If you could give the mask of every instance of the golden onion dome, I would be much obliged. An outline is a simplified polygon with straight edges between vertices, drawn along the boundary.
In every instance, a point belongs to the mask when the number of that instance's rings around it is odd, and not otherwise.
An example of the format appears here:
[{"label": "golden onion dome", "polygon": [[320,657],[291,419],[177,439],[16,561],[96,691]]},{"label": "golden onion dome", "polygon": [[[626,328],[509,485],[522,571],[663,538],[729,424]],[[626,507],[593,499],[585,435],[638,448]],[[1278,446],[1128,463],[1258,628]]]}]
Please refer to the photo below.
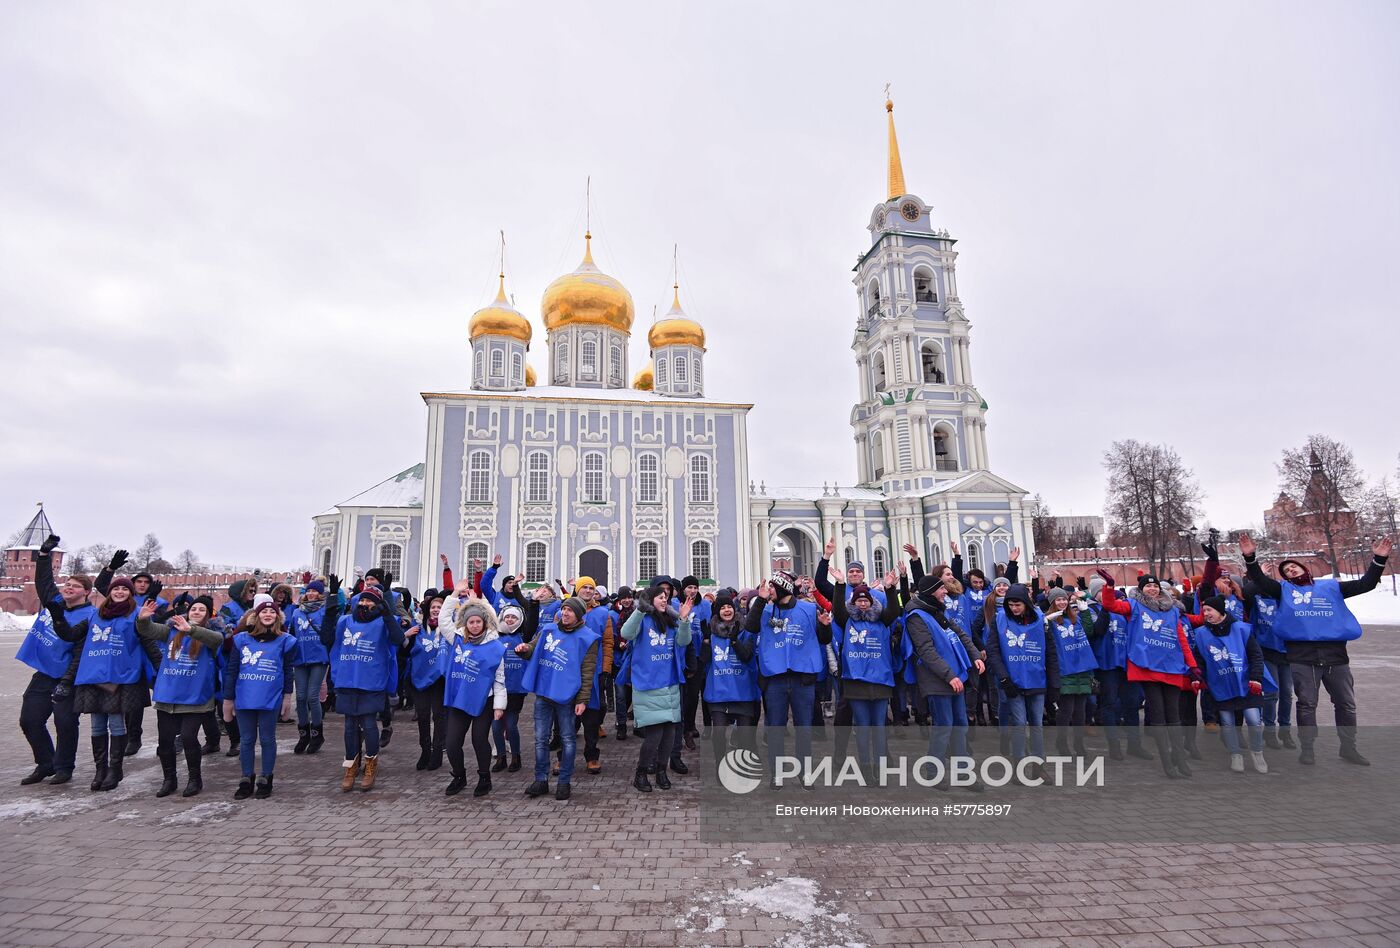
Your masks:
[{"label": "golden onion dome", "polygon": [[583,260],[576,270],[553,281],[545,290],[542,302],[542,316],[547,331],[573,325],[599,325],[629,334],[634,317],[634,305],[631,295],[619,281],[597,269],[591,255],[591,233],[585,233],[586,246]]},{"label": "golden onion dome", "polygon": [[525,383],[527,387],[534,387],[537,383],[537,377],[534,368],[527,365],[525,371]]},{"label": "golden onion dome", "polygon": [[504,276],[502,272],[497,296],[491,305],[477,311],[472,317],[469,323],[469,335],[471,340],[490,335],[505,336],[519,340],[528,346],[532,337],[532,328],[528,320],[508,302],[504,289]]},{"label": "golden onion dome", "polygon": [[645,366],[636,372],[632,378],[631,385],[633,389],[644,391],[653,391],[654,387],[654,362],[648,362]]},{"label": "golden onion dome", "polygon": [[672,307],[663,319],[653,324],[648,333],[648,345],[653,350],[670,345],[685,345],[694,346],[704,350],[705,346],[705,334],[703,328],[696,322],[686,317],[680,306],[678,296],[678,285],[673,286],[674,293]]}]

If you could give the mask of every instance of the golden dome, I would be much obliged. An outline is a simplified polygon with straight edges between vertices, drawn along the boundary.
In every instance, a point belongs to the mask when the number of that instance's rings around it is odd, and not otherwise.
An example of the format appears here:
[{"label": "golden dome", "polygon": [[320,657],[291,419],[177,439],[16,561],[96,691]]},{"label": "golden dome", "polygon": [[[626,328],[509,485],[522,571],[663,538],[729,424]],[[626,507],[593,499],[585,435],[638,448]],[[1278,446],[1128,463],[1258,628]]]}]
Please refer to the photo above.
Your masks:
[{"label": "golden dome", "polygon": [[469,335],[471,340],[488,335],[505,336],[519,340],[528,346],[532,337],[532,327],[526,318],[508,302],[504,290],[504,276],[502,272],[497,296],[491,305],[477,311],[472,317],[469,324]]},{"label": "golden dome", "polygon": [[542,302],[543,321],[547,331],[571,325],[594,325],[603,326],[628,334],[634,318],[634,305],[631,295],[621,283],[598,269],[591,256],[591,234],[585,233],[586,247],[583,260],[576,270],[553,281],[545,290]]},{"label": "golden dome", "polygon": [[645,366],[636,372],[632,378],[631,387],[638,390],[645,391],[652,391],[654,388],[654,362],[648,362]]},{"label": "golden dome", "polygon": [[705,334],[703,328],[696,322],[686,317],[680,306],[678,296],[678,286],[674,286],[673,306],[663,319],[654,324],[648,332],[648,345],[653,350],[664,346],[677,345],[685,345],[694,346],[704,350],[705,346]]},{"label": "golden dome", "polygon": [[527,387],[534,387],[537,383],[537,378],[533,367],[527,365],[525,371],[525,383]]}]

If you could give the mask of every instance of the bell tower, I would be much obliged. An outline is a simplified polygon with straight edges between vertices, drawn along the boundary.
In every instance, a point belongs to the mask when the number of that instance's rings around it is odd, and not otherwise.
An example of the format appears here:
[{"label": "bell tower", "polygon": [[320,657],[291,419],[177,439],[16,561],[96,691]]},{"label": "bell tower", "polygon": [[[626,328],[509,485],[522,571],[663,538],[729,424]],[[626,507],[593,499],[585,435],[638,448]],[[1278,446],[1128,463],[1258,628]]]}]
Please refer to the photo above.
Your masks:
[{"label": "bell tower", "polygon": [[853,268],[858,308],[852,345],[858,369],[859,395],[851,414],[861,484],[891,493],[927,490],[988,466],[985,431],[986,404],[973,385],[969,354],[969,324],[957,294],[955,238],[932,224],[930,206],[906,189],[893,116],[893,102],[887,98],[887,197],[873,209],[868,228],[872,240]]}]

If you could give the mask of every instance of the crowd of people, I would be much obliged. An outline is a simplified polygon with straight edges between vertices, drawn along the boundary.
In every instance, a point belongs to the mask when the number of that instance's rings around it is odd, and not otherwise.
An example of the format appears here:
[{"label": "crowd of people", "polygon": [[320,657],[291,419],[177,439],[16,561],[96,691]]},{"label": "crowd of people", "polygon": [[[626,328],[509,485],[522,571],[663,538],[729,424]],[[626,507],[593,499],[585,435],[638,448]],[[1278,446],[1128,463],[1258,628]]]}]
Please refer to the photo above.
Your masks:
[{"label": "crowd of people", "polygon": [[[1220,736],[1234,772],[1268,771],[1264,749],[1297,749],[1299,764],[1314,764],[1320,690],[1332,699],[1342,760],[1363,766],[1347,643],[1363,633],[1344,601],[1378,585],[1392,541],[1376,540],[1367,573],[1350,581],[1313,577],[1303,563],[1285,558],[1267,575],[1248,536],[1240,539],[1243,574],[1229,570],[1209,542],[1202,576],[1178,585],[1145,573],[1126,591],[1103,569],[1085,577],[1019,576],[1018,549],[989,576],[953,558],[926,571],[913,545],[894,571],[868,578],[861,562],[836,562],[833,539],[810,579],[779,570],[757,588],[720,587],[664,576],[610,593],[588,577],[527,588],[522,574],[477,562],[458,584],[444,555],[442,585],[416,596],[381,569],[370,569],[349,588],[335,574],[262,589],[257,578],[232,583],[225,604],[187,593],[165,600],[157,576],[121,573],[128,556],[119,550],[96,577],[53,575],[51,535],[36,554],[36,585],[43,604],[16,657],[34,670],[23,697],[20,723],[36,763],[22,785],[73,781],[82,715],[89,717],[95,791],[111,791],[123,781],[123,761],[140,749],[147,707],[155,707],[161,798],[179,791],[179,758],[185,764],[185,798],[202,792],[205,756],[239,757],[236,799],[272,796],[279,723],[296,723],[298,755],[322,752],[325,713],[343,716],[344,755],[337,782],[342,792],[373,790],[396,711],[412,710],[417,725],[420,772],[449,768],[446,795],[460,794],[470,782],[465,748],[470,739],[478,797],[493,792],[493,775],[534,767],[525,795],[571,798],[580,734],[586,775],[600,774],[606,739],[638,741],[632,785],[641,794],[670,789],[699,740],[709,740],[719,761],[732,744],[754,750],[761,733],[773,788],[791,723],[797,758],[811,758],[813,740],[834,740],[836,757],[855,760],[872,777],[886,754],[889,727],[926,730],[930,757],[967,757],[984,738],[1039,777],[1050,726],[1060,755],[1086,755],[1085,734],[1103,734],[1110,759],[1157,760],[1166,779],[1190,778],[1201,732]],[[528,700],[533,708],[533,747],[523,748],[518,719]]]}]

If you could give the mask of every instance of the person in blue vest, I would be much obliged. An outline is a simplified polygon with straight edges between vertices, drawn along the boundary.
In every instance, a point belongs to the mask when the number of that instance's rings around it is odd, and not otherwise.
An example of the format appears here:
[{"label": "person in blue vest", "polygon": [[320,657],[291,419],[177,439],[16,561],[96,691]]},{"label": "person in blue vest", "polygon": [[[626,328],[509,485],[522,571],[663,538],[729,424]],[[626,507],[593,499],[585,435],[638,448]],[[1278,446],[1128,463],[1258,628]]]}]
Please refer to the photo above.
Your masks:
[{"label": "person in blue vest", "polygon": [[599,700],[590,699],[575,728],[581,727],[584,739],[584,754],[587,774],[594,775],[601,773],[599,739],[603,731],[605,704],[601,699],[602,673],[612,666],[614,644],[618,630],[616,613],[606,606],[599,594],[595,580],[583,575],[575,581],[575,594],[585,605],[584,621],[586,626],[599,637],[598,665],[595,672],[599,679]]},{"label": "person in blue vest", "polygon": [[1266,693],[1277,691],[1277,686],[1265,668],[1262,651],[1249,624],[1235,616],[1226,597],[1219,594],[1203,599],[1199,616],[1188,617],[1197,628],[1193,631],[1193,646],[1196,658],[1203,671],[1206,686],[1215,700],[1222,738],[1230,755],[1230,769],[1238,774],[1244,771],[1244,758],[1237,728],[1241,718],[1248,731],[1252,764],[1257,773],[1268,773],[1264,752],[1262,709]]},{"label": "person in blue vest", "polygon": [[1062,756],[1069,755],[1072,734],[1074,755],[1087,756],[1084,740],[1084,729],[1088,720],[1088,705],[1098,664],[1089,637],[1092,627],[1092,620],[1087,610],[1082,611],[1069,590],[1060,585],[1046,591],[1050,610],[1045,616],[1047,634],[1055,646],[1059,676],[1059,687],[1055,698],[1056,751]]},{"label": "person in blue vest", "polygon": [[575,718],[582,715],[587,708],[596,684],[600,639],[597,633],[584,625],[585,603],[576,596],[562,602],[555,622],[543,626],[534,640],[516,645],[515,652],[529,660],[522,681],[523,686],[534,695],[535,777],[524,793],[533,798],[549,793],[550,735],[557,729],[562,745],[559,779],[555,794],[556,800],[569,800],[576,755]]},{"label": "person in blue vest", "polygon": [[451,626],[441,621],[445,595],[431,590],[423,600],[420,622],[406,630],[405,639],[409,647],[407,659],[410,680],[414,693],[414,713],[418,726],[420,754],[414,768],[420,771],[440,769],[443,759],[446,737],[447,707],[444,703],[446,683],[440,657],[448,642],[447,633]]},{"label": "person in blue vest", "polygon": [[614,707],[615,721],[615,738],[620,741],[626,740],[628,735],[628,716],[631,706],[631,689],[624,679],[623,668],[626,661],[626,653],[627,643],[621,639],[620,632],[622,626],[636,608],[636,592],[629,586],[624,585],[618,589],[613,607],[617,615],[617,624],[618,636],[614,643],[613,668]]},{"label": "person in blue vest", "polygon": [[[125,714],[126,740],[124,746],[124,756],[134,756],[140,749],[143,737],[144,710],[151,705],[150,692],[156,667],[159,662],[158,651],[153,647],[148,651],[146,646],[138,640],[143,653],[141,681],[145,691],[140,703],[128,708]],[[156,602],[156,618],[161,619],[168,613],[169,603],[158,596],[162,586],[149,572],[142,571],[131,577],[134,610],[139,612],[149,598]],[[101,593],[105,594],[118,569],[128,561],[127,550],[117,550],[107,565],[98,574],[94,581],[94,587]]]},{"label": "person in blue vest", "polygon": [[1152,760],[1153,756],[1142,743],[1140,708],[1143,702],[1142,685],[1127,680],[1128,619],[1103,608],[1099,600],[1106,581],[1096,574],[1088,580],[1089,609],[1093,616],[1091,642],[1099,669],[1095,674],[1099,684],[1099,708],[1111,760],[1123,760],[1126,754],[1139,759]]},{"label": "person in blue vest", "polygon": [[[52,553],[61,540],[57,535],[49,535],[35,554],[35,587],[42,604],[15,657],[35,671],[23,693],[20,715],[20,727],[31,748],[36,769],[20,780],[21,785],[31,785],[46,779],[53,785],[70,782],[74,770],[79,733],[79,720],[74,708],[71,680],[78,656],[73,641],[65,641],[56,631],[49,607],[58,610],[66,622],[71,636],[80,642],[96,609],[86,601],[93,585],[89,577],[78,575],[68,577],[61,587],[56,584],[53,573]],[[55,740],[49,733],[47,723],[50,716],[54,719]]]},{"label": "person in blue vest", "polygon": [[[696,725],[696,717],[700,707],[703,682],[698,673],[703,635],[698,633],[692,637],[688,650],[686,665],[687,675],[682,687],[682,720],[675,736],[686,749],[695,751],[700,732]],[[702,596],[699,579],[693,575],[682,577],[680,596],[681,601],[691,600],[696,631],[700,631],[712,616],[713,604]],[[681,759],[678,747],[673,757]],[[708,725],[708,721],[702,720],[702,724]]]},{"label": "person in blue vest", "polygon": [[[336,687],[336,711],[344,716],[345,757],[340,787],[343,793],[353,790],[359,778],[361,791],[372,790],[376,782],[381,739],[377,716],[387,707],[389,689],[394,670],[394,652],[404,640],[404,629],[386,602],[385,595],[376,584],[367,583],[354,599],[351,613],[340,617],[327,645],[330,651],[331,675]],[[339,578],[331,575],[328,594],[339,590]]]},{"label": "person in blue vest", "polygon": [[[1035,606],[1027,587],[1018,583],[1010,586],[1002,602],[989,596],[984,605],[988,662],[1006,699],[1004,722],[1009,725],[1011,754],[1018,762],[1026,757],[1026,727],[1030,730],[1030,757],[1044,758],[1043,726],[1046,694],[1059,686],[1058,653],[1048,640],[1043,615]],[[1029,778],[1043,777],[1042,764],[1030,765]]]},{"label": "person in blue vest", "polygon": [[[277,747],[276,732],[278,717],[288,715],[292,707],[297,639],[283,628],[283,611],[268,594],[257,594],[252,607],[246,612],[232,641],[232,653],[226,665],[224,676],[225,720],[237,717],[239,721],[241,777],[234,799],[267,798],[272,794]],[[262,753],[261,773],[254,779],[256,749],[260,744]]]},{"label": "person in blue vest", "polygon": [[325,637],[332,634],[339,617],[338,603],[328,607],[325,581],[313,578],[304,588],[300,602],[292,606],[288,628],[297,641],[298,649],[293,671],[296,698],[295,703],[299,739],[293,749],[293,754],[318,753],[324,743],[323,716],[320,700],[320,691],[329,667],[329,652],[323,641]]},{"label": "person in blue vest", "polygon": [[754,729],[758,719],[760,696],[756,655],[756,636],[743,630],[742,619],[733,597],[721,594],[714,602],[703,636],[707,641],[701,652],[700,676],[703,683],[703,697],[709,713],[713,759],[718,763],[728,751],[730,727],[735,728],[736,745],[752,751],[756,745]]},{"label": "person in blue vest", "polygon": [[202,748],[199,742],[200,728],[215,705],[216,659],[224,640],[222,633],[203,626],[214,616],[213,599],[207,595],[194,598],[185,615],[171,615],[166,624],[154,621],[154,613],[147,615],[145,608],[139,613],[136,628],[138,637],[161,645],[161,659],[152,694],[157,717],[157,755],[164,777],[156,797],[170,796],[177,788],[176,739],[180,737],[188,773],[183,797],[196,796],[202,789]]},{"label": "person in blue vest", "polygon": [[1251,627],[1260,646],[1266,670],[1277,686],[1277,694],[1266,695],[1262,713],[1265,746],[1271,749],[1298,749],[1292,735],[1293,690],[1291,670],[1286,652],[1287,644],[1274,629],[1274,621],[1279,605],[1278,600],[1262,595],[1252,581],[1246,580],[1244,590],[1249,609]]},{"label": "person in blue vest", "polygon": [[451,779],[445,791],[447,797],[461,793],[467,783],[464,754],[465,737],[470,733],[477,765],[478,781],[473,792],[474,797],[484,796],[492,790],[490,741],[492,721],[503,719],[506,710],[505,657],[507,647],[499,635],[497,618],[488,601],[470,595],[456,612],[455,626],[442,627],[443,647],[436,650],[436,661],[444,683],[443,701],[446,707],[444,742],[451,772]]},{"label": "person in blue vest", "polygon": [[855,729],[858,758],[862,766],[872,773],[876,760],[883,761],[887,755],[885,725],[896,676],[902,669],[901,641],[891,625],[900,617],[902,610],[898,596],[888,596],[883,608],[878,605],[870,587],[862,583],[849,590],[833,568],[830,576],[835,591],[831,599],[834,624],[834,643],[838,666],[841,698],[850,710],[851,724]]},{"label": "person in blue vest", "polygon": [[[908,656],[916,689],[933,724],[930,734],[929,755],[943,761],[968,755],[967,736],[968,722],[962,698],[969,680],[983,672],[985,666],[972,639],[949,615],[946,608],[949,595],[947,581],[931,575],[922,575],[903,617],[908,646],[903,649]],[[941,790],[950,789],[946,778],[935,785]],[[981,791],[981,783],[974,782],[969,789]]]},{"label": "person in blue vest", "polygon": [[[796,578],[791,572],[779,570],[761,586],[746,618],[745,630],[757,636],[767,744],[769,774],[775,778],[776,758],[785,754],[786,726],[790,714],[796,730],[796,752],[799,759],[806,761],[811,755],[811,732],[809,723],[813,718],[817,677],[825,665],[825,649],[833,640],[831,614],[798,597]],[[769,785],[777,790],[781,785],[773,778]]]},{"label": "person in blue vest", "polygon": [[501,641],[505,645],[504,676],[507,697],[504,714],[492,721],[492,736],[497,754],[492,764],[492,772],[518,772],[522,766],[521,740],[518,727],[518,721],[527,693],[523,683],[526,662],[515,650],[516,646],[533,640],[540,627],[540,607],[550,589],[543,584],[524,600],[524,605],[510,604],[502,611],[498,621]]},{"label": "person in blue vest", "polygon": [[677,609],[672,607],[669,589],[659,585],[647,588],[637,600],[637,607],[621,630],[621,636],[628,644],[628,669],[637,734],[643,739],[632,786],[640,792],[651,792],[650,775],[655,774],[657,789],[670,790],[666,758],[672,751],[676,728],[681,726],[687,649],[694,635],[694,596],[686,597]]},{"label": "person in blue vest", "polygon": [[[227,589],[229,599],[219,608],[217,618],[225,638],[220,669],[221,676],[231,654],[232,638],[238,631],[243,618],[251,606],[258,591],[259,580],[256,572],[253,577],[232,582]],[[240,755],[241,737],[236,716],[231,719],[221,713],[217,715],[231,743],[225,757],[236,757]],[[223,691],[221,682],[217,694],[222,697]],[[210,750],[217,752],[216,746]]]},{"label": "person in blue vest", "polygon": [[1135,599],[1118,599],[1113,576],[1105,569],[1099,568],[1095,571],[1105,580],[1100,595],[1103,609],[1127,619],[1127,680],[1141,684],[1144,695],[1147,725],[1155,741],[1164,776],[1170,779],[1191,777],[1185,741],[1181,731],[1182,692],[1201,690],[1203,677],[1194,657],[1187,632],[1188,623],[1173,597],[1152,574],[1139,575]]},{"label": "person in blue vest", "polygon": [[1261,594],[1280,603],[1273,622],[1273,630],[1286,644],[1286,655],[1292,676],[1300,747],[1300,764],[1315,764],[1314,746],[1317,734],[1316,715],[1320,688],[1325,688],[1333,704],[1342,760],[1367,767],[1370,763],[1357,748],[1357,716],[1353,681],[1346,642],[1362,637],[1361,625],[1344,600],[1370,591],[1378,585],[1393,546],[1390,537],[1379,538],[1371,546],[1373,558],[1364,575],[1355,580],[1315,579],[1305,565],[1292,558],[1278,563],[1278,580],[1265,575],[1257,560],[1257,545],[1247,533],[1239,539],[1239,549],[1244,558],[1247,575]]}]

